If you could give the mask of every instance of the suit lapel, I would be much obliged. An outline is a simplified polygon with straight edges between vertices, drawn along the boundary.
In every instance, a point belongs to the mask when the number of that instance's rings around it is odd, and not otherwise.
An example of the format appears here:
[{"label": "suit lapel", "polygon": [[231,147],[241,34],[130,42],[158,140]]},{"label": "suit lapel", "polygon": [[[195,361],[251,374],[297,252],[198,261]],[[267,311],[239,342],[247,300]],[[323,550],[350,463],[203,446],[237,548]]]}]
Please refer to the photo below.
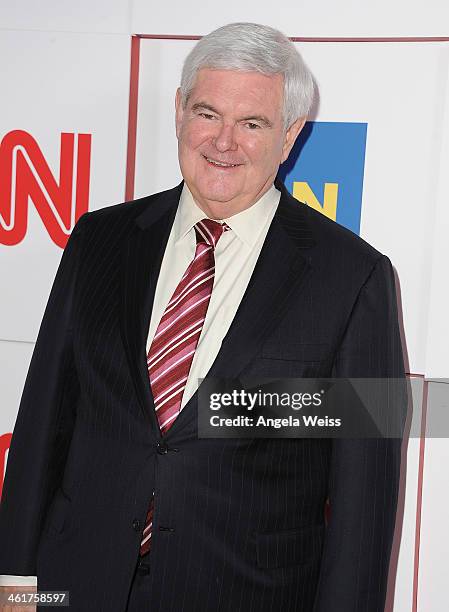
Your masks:
[{"label": "suit lapel", "polygon": [[151,198],[145,210],[134,219],[123,246],[121,261],[121,315],[120,328],[133,382],[145,417],[149,421],[156,436],[161,437],[150,387],[146,361],[146,343],[156,285],[165,248],[174,219],[182,187],[182,182],[178,187]]},{"label": "suit lapel", "polygon": [[[281,193],[280,202],[268,232],[250,281],[231,325],[223,341],[219,352],[206,377],[235,379],[259,350],[264,339],[280,319],[291,303],[290,298],[303,281],[306,273],[310,271],[310,265],[304,255],[304,250],[313,246],[315,242],[308,225],[303,205],[293,198],[281,183],[275,183]],[[180,413],[167,435],[171,436],[188,422],[196,416],[197,393],[195,393]]]}]

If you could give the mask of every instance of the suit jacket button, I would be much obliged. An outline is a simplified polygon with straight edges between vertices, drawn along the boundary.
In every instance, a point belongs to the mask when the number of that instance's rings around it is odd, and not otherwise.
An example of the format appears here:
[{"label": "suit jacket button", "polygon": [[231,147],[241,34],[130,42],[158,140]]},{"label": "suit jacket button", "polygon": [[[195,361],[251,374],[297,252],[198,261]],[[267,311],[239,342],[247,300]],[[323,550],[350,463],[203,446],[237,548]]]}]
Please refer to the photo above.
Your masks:
[{"label": "suit jacket button", "polygon": [[137,572],[142,575],[148,575],[150,572],[150,567],[148,563],[144,562],[141,560],[139,560],[137,568]]},{"label": "suit jacket button", "polygon": [[140,527],[141,525],[139,520],[138,519],[134,519],[132,523],[132,524],[133,529],[137,532],[140,531]]},{"label": "suit jacket button", "polygon": [[156,447],[157,452],[162,455],[168,453],[168,445],[163,441],[158,441]]}]

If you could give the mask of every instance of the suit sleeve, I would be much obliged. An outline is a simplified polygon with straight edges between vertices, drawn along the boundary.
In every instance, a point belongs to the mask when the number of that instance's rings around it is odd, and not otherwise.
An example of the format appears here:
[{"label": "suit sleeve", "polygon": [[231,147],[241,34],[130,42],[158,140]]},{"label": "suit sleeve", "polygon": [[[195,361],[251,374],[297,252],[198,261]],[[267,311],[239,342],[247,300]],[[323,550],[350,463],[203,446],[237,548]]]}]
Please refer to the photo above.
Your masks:
[{"label": "suit sleeve", "polygon": [[10,446],[0,509],[0,574],[36,575],[36,555],[44,516],[49,502],[55,490],[60,484],[73,429],[79,386],[74,363],[72,340],[72,320],[75,291],[81,244],[87,213],[81,217],[73,230],[62,256],[49,298],[34,349],[23,392]]},{"label": "suit sleeve", "polygon": [[[379,438],[360,439],[333,439],[329,485],[330,518],[326,531],[319,581],[313,612],[328,612],[333,609],[348,612],[384,612],[390,555],[395,524],[401,461],[401,438]],[[376,263],[360,291],[353,309],[334,364],[333,377],[372,378],[399,378],[404,382],[402,395],[392,408],[403,432],[407,408],[403,359],[398,322],[394,277],[391,262],[383,255]]]}]

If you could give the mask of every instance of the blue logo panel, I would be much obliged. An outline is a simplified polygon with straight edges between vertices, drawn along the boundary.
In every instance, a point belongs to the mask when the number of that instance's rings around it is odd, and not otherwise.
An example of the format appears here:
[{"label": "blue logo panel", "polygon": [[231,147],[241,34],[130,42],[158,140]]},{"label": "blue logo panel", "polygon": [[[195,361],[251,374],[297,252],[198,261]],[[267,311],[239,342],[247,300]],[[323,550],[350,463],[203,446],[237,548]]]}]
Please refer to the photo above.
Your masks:
[{"label": "blue logo panel", "polygon": [[325,122],[307,122],[297,140],[288,160],[280,167],[279,176],[290,192],[296,197],[357,234],[359,235],[362,199],[367,127],[367,123]]}]

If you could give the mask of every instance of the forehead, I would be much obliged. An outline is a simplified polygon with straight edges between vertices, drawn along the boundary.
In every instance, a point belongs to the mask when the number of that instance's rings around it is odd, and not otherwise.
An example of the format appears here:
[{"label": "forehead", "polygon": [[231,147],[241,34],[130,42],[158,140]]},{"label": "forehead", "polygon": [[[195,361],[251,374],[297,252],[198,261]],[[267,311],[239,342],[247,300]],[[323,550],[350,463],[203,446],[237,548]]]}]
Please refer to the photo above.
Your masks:
[{"label": "forehead", "polygon": [[188,101],[189,106],[199,102],[204,102],[224,111],[228,109],[244,112],[263,112],[267,114],[269,110],[271,116],[282,112],[283,90],[283,76],[279,74],[267,76],[257,72],[249,72],[225,70],[201,69],[198,73]]}]

